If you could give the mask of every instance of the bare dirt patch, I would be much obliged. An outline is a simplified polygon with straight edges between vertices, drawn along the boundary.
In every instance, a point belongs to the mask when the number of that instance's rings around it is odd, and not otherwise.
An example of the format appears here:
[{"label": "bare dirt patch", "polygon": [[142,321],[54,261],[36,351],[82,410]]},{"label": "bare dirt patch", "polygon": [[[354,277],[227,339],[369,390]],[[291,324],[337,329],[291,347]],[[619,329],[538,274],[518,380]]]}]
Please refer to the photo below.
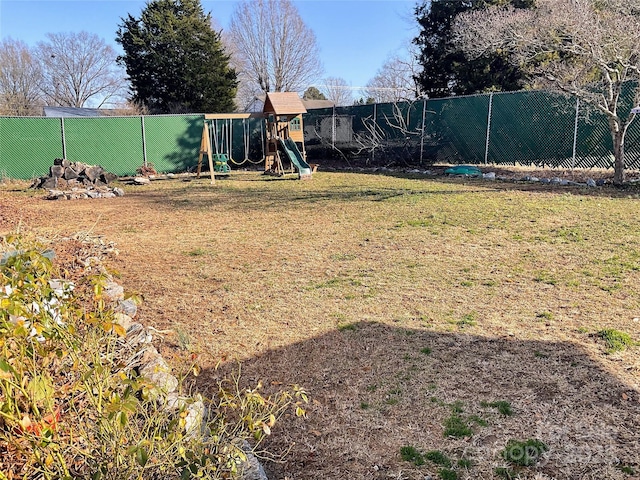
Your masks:
[{"label": "bare dirt patch", "polygon": [[[145,296],[140,318],[160,330],[173,329],[159,349],[178,366],[196,352],[204,369],[199,385],[201,389],[240,359],[247,383],[262,379],[266,389],[297,382],[310,391],[312,400],[306,420],[288,419],[275,429],[270,447],[277,451],[292,450],[282,462],[265,465],[274,479],[409,478],[437,477],[441,467],[430,461],[421,466],[401,459],[400,448],[410,445],[423,452],[437,450],[463,465],[454,467],[460,478],[493,478],[495,469],[506,465],[500,454],[509,440],[541,439],[550,449],[539,465],[520,469],[521,478],[632,478],[628,471],[639,472],[640,366],[637,347],[609,355],[596,333],[603,328],[621,329],[640,341],[640,201],[634,191],[536,186],[470,180],[410,178],[386,175],[318,172],[310,182],[270,179],[251,173],[236,173],[212,187],[206,179],[157,181],[146,187],[125,187],[124,198],[48,203],[37,193],[14,188],[0,188],[0,231],[22,228],[54,241],[82,231],[116,242],[120,253],[109,261],[125,288]],[[471,436],[445,437],[445,426],[453,414],[472,430]],[[491,403],[509,402],[514,415],[501,415]],[[213,368],[222,359],[222,371]]]}]

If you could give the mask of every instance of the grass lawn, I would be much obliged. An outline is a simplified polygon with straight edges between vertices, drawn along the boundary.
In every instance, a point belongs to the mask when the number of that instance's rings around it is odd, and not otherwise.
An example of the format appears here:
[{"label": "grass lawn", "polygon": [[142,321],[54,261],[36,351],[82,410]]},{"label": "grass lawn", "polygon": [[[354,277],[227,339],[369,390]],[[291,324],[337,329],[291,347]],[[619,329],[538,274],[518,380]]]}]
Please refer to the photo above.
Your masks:
[{"label": "grass lawn", "polygon": [[[640,197],[633,191],[618,191],[367,174],[317,172],[311,181],[273,179],[249,172],[239,172],[211,187],[207,179],[157,181],[142,187],[125,186],[125,197],[67,202],[42,200],[42,192],[26,191],[13,183],[0,188],[0,233],[20,228],[57,241],[76,232],[87,232],[115,242],[120,253],[108,261],[126,289],[143,294],[140,321],[168,333],[158,348],[178,367],[195,354],[203,368],[198,387],[206,392],[207,384],[242,361],[242,377],[249,383],[262,379],[266,390],[290,383],[300,383],[311,395],[307,419],[287,418],[274,429],[269,449],[288,454],[282,461],[265,463],[272,479],[349,479],[502,478],[632,478],[640,474],[640,346]],[[529,463],[504,452],[507,445],[545,445],[540,457]],[[613,348],[606,340],[624,338],[623,348]]]}]

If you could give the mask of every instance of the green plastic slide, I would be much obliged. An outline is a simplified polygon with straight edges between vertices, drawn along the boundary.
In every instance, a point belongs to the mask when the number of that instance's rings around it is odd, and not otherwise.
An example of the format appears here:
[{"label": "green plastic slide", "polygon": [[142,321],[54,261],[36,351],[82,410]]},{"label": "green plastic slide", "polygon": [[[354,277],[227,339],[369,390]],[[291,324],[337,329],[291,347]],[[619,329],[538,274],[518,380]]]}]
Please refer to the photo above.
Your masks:
[{"label": "green plastic slide", "polygon": [[280,144],[292,165],[296,168],[299,174],[300,178],[306,177],[310,177],[312,173],[311,167],[307,164],[302,155],[298,149],[294,141],[290,137],[284,141],[280,138]]}]

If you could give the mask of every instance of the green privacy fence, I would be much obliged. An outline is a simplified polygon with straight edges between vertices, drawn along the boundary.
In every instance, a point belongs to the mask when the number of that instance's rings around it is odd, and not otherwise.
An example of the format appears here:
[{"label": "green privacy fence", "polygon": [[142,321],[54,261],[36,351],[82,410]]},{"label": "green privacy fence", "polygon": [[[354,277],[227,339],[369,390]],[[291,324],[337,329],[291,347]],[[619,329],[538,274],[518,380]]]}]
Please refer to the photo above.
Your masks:
[{"label": "green privacy fence", "polygon": [[[55,158],[66,158],[73,162],[97,164],[120,176],[133,175],[139,167],[151,163],[158,172],[177,172],[194,171],[197,165],[204,119],[204,115],[159,115],[161,116],[44,118],[34,117],[0,117],[0,177],[28,179],[47,174]],[[264,127],[262,118],[228,118],[208,121],[213,135],[217,135],[218,152],[227,154],[231,160],[231,166],[248,165],[261,162],[264,157]]]},{"label": "green privacy fence", "polygon": [[[436,163],[513,164],[569,168],[612,168],[612,142],[606,117],[574,99],[541,91],[498,93],[461,97],[311,110],[304,116],[304,132],[308,158],[319,163],[330,158],[351,164],[420,166]],[[73,118],[0,117],[0,176],[26,179],[47,174],[55,158],[100,165],[117,175],[132,175],[140,166],[151,163],[159,172],[193,171],[197,165],[204,115],[168,115],[160,116]],[[213,150],[227,154],[232,168],[260,163],[264,157],[264,124],[262,118],[231,116],[208,121]],[[640,169],[640,126],[634,122],[628,132],[626,142],[626,160],[628,169]],[[630,101],[623,101],[619,108],[623,115],[632,107]],[[623,98],[632,99],[630,87]]]},{"label": "green privacy fence", "polygon": [[159,172],[175,172],[189,170],[197,164],[204,115],[172,115],[166,116],[68,118],[0,117],[0,175],[12,178],[28,179],[47,174],[55,158],[66,158],[73,162],[81,162],[89,164],[99,164],[109,171],[121,176],[135,174],[136,169],[146,164],[152,164]]},{"label": "green privacy fence", "polygon": [[[372,165],[390,164],[415,166],[442,163],[498,164],[511,165],[517,164],[565,168],[612,168],[612,142],[607,119],[602,114],[572,98],[541,91],[511,92],[439,99],[419,100],[411,103],[383,104],[313,110],[305,116],[305,137],[310,158],[316,160],[328,157]],[[626,160],[628,169],[640,169],[640,126],[634,122],[628,132],[626,142]],[[618,109],[624,115],[631,107],[631,85]]]},{"label": "green privacy fence", "polygon": [[53,159],[62,157],[63,153],[61,137],[61,124],[60,119],[46,118],[0,118],[0,175],[12,178],[32,178],[47,173]]}]

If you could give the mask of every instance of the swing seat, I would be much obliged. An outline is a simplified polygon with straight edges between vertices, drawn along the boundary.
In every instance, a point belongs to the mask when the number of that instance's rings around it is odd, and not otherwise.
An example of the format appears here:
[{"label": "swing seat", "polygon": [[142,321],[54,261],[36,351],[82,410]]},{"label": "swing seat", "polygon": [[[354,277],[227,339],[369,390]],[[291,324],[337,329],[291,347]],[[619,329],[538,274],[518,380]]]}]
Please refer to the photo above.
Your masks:
[{"label": "swing seat", "polygon": [[213,154],[212,156],[214,167],[214,173],[221,173],[223,174],[232,172],[228,164],[229,159],[226,154]]}]

